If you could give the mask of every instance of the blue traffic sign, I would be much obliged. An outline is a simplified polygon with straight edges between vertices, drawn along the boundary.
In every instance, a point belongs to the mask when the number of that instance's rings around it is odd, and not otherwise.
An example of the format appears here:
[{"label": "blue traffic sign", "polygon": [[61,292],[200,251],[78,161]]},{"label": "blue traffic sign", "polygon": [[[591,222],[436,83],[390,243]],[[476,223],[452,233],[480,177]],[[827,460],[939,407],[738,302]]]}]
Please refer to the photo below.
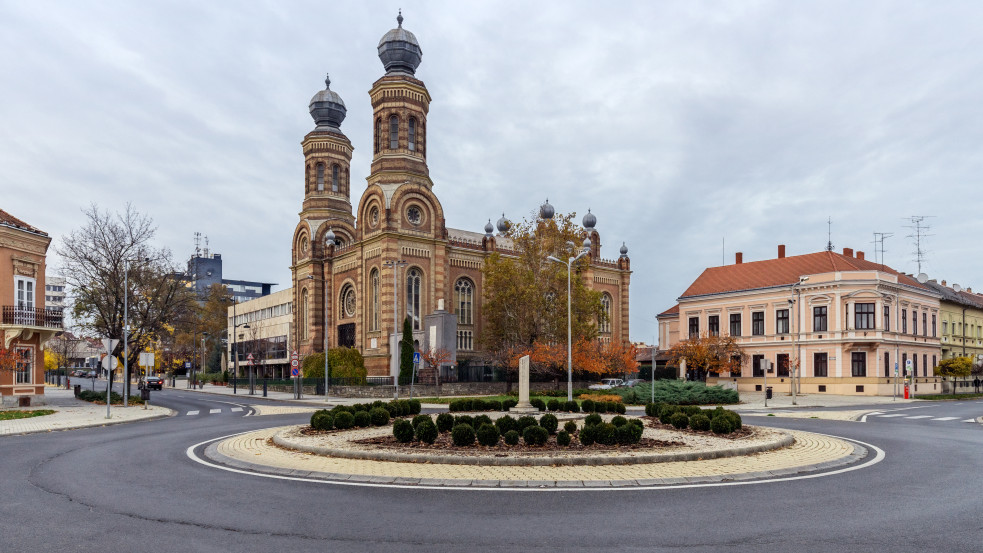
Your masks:
[{"label": "blue traffic sign", "polygon": [[298,368],[300,367],[292,367],[291,371],[291,375],[294,377],[300,376],[299,375],[300,369]]},{"label": "blue traffic sign", "polygon": [[421,354],[418,352],[414,352],[413,358],[413,362],[418,364],[421,360]]}]

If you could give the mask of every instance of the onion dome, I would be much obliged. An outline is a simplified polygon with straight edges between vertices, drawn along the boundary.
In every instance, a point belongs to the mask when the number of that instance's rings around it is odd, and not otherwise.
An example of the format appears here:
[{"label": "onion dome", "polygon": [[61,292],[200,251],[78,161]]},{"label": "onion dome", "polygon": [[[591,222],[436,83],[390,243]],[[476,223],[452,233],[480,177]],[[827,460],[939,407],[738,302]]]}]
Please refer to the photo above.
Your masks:
[{"label": "onion dome", "polygon": [[593,215],[589,209],[587,214],[583,217],[582,223],[585,229],[594,229],[596,222],[596,216]]},{"label": "onion dome", "polygon": [[330,90],[330,79],[328,75],[325,80],[326,88],[314,95],[309,104],[309,110],[312,117],[317,124],[317,128],[333,129],[340,130],[339,128],[346,116],[347,111],[344,102],[338,94]]},{"label": "onion dome", "polygon": [[546,201],[540,208],[540,217],[544,219],[552,219],[555,212],[553,206],[549,204],[548,197]]},{"label": "onion dome", "polygon": [[414,34],[402,28],[403,18],[400,11],[397,19],[398,27],[387,32],[382,38],[378,46],[378,54],[388,74],[397,73],[407,73],[413,76],[422,59],[422,51]]},{"label": "onion dome", "polygon": [[512,224],[505,218],[504,212],[501,217],[496,224],[497,228],[500,233],[504,233],[508,231]]},{"label": "onion dome", "polygon": [[624,242],[620,249],[620,256],[621,258],[625,258],[627,257],[628,249]]},{"label": "onion dome", "polygon": [[330,227],[325,235],[325,244],[331,246],[336,245],[336,235]]},{"label": "onion dome", "polygon": [[484,227],[484,228],[486,236],[491,236],[494,230],[494,228],[490,220],[490,218]]},{"label": "onion dome", "polygon": [[589,237],[585,238],[583,242],[583,246],[584,250],[588,250],[592,247],[592,243]]}]

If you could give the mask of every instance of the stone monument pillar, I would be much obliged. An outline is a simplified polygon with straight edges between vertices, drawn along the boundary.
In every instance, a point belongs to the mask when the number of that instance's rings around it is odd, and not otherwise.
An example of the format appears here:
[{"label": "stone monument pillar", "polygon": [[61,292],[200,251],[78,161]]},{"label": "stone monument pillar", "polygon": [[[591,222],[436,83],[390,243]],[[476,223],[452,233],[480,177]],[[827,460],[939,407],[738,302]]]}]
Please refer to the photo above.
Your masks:
[{"label": "stone monument pillar", "polygon": [[530,394],[529,374],[530,366],[530,357],[527,355],[519,359],[519,372],[518,376],[519,384],[519,397],[517,405],[509,409],[509,411],[519,413],[538,413],[538,409],[532,406],[529,400]]}]

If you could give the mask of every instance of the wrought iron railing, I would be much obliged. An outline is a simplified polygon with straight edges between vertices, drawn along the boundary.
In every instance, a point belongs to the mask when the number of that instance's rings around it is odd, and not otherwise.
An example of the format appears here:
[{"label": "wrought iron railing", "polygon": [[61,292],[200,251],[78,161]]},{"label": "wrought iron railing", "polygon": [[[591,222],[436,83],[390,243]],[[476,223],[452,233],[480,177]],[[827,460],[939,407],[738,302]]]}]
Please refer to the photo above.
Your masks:
[{"label": "wrought iron railing", "polygon": [[40,308],[26,308],[11,306],[2,306],[2,323],[6,325],[18,325],[49,328],[63,328],[63,315],[61,310]]}]

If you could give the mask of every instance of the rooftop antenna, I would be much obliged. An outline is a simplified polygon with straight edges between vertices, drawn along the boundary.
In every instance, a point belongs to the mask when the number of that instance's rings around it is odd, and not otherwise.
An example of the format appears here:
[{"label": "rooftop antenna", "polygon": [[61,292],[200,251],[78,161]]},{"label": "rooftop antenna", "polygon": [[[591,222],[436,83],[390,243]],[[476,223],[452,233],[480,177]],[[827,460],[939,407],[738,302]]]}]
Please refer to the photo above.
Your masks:
[{"label": "rooftop antenna", "polygon": [[195,254],[195,258],[199,257],[201,252],[201,247],[202,233],[198,232],[194,232]]},{"label": "rooftop antenna", "polygon": [[884,247],[884,240],[894,235],[892,233],[878,232],[874,232],[875,261],[884,266],[884,254],[886,251]]},{"label": "rooftop antenna", "polygon": [[931,235],[926,233],[931,227],[923,223],[925,219],[932,216],[911,216],[909,219],[912,224],[905,227],[911,229],[913,233],[906,236],[915,240],[914,260],[917,265],[918,273],[922,273],[922,265],[925,260],[926,252],[922,246],[922,239]]},{"label": "rooftop antenna", "polygon": [[722,237],[722,262],[721,266],[725,265],[726,264],[725,259],[725,237]]},{"label": "rooftop antenna", "polygon": [[203,257],[207,258],[209,257],[209,241],[207,235],[204,235],[203,237],[204,239]]},{"label": "rooftop antenna", "polygon": [[828,218],[828,240],[826,248],[826,251],[833,251],[833,245],[831,241],[831,218]]}]

